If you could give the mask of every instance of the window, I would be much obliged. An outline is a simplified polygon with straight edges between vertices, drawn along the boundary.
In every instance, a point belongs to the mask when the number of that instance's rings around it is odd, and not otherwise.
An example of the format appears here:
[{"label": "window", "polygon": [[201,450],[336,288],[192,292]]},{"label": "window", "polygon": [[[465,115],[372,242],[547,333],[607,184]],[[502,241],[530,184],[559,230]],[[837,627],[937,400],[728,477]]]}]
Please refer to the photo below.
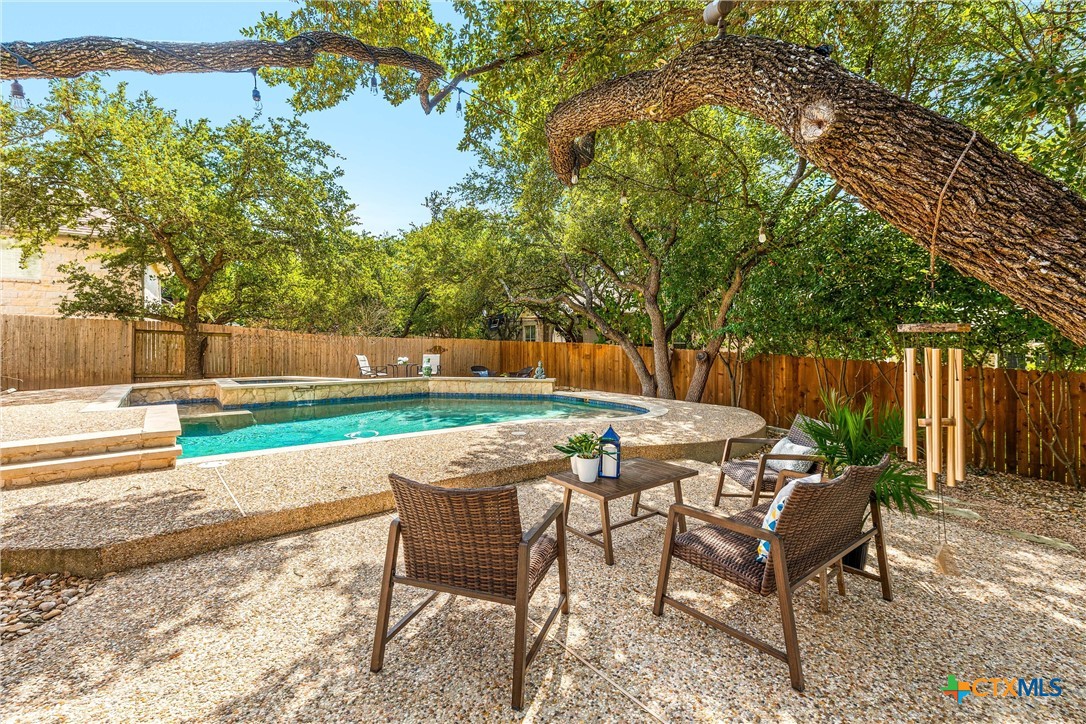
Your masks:
[{"label": "window", "polygon": [[526,324],[523,328],[523,333],[524,341],[529,342],[533,342],[537,341],[537,324]]},{"label": "window", "polygon": [[41,281],[41,256],[37,255],[27,259],[25,268],[21,263],[22,257],[22,249],[13,239],[1,239],[0,244],[0,278],[22,281]]}]

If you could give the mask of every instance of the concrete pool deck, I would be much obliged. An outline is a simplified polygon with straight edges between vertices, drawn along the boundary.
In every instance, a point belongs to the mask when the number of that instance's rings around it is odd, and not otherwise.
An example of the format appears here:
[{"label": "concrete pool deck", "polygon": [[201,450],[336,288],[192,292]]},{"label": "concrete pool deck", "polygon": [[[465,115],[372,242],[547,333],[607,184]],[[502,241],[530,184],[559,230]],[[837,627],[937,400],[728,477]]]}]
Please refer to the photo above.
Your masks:
[{"label": "concrete pool deck", "polygon": [[[576,392],[574,397],[630,404],[649,409],[651,414],[606,421],[562,420],[515,422],[390,438],[234,455],[213,463],[198,458],[174,468],[3,491],[0,518],[0,559],[5,569],[71,572],[80,575],[97,575],[348,520],[393,509],[393,498],[386,482],[389,471],[419,480],[451,486],[474,487],[523,482],[569,465],[552,446],[569,435],[613,423],[623,440],[623,456],[718,461],[726,438],[761,434],[766,424],[760,416],[742,409],[594,392]],[[54,391],[50,404],[64,400],[64,391]]]}]

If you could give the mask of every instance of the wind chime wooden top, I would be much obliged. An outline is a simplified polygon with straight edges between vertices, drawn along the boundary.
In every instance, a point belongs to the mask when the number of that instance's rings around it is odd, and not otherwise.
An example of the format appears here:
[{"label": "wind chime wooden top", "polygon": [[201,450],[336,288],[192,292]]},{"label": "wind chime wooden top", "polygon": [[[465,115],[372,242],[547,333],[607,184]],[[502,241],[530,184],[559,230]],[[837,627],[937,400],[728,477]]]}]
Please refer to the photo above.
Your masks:
[{"label": "wind chime wooden top", "polygon": [[[932,346],[933,339],[928,335],[923,351],[924,411],[923,416],[918,415],[918,393],[916,383],[916,347],[905,348],[904,400],[905,404],[905,418],[904,441],[909,462],[918,462],[918,430],[925,430],[925,455],[927,486],[930,490],[938,489],[938,477],[943,471],[944,458],[946,463],[946,483],[951,486],[965,479],[964,365],[962,348]],[[971,330],[971,325],[964,323],[920,323],[898,325],[898,331],[905,334],[933,335],[967,333]],[[943,380],[943,349],[947,355],[946,386],[945,399]],[[946,433],[944,454],[944,429]]]}]

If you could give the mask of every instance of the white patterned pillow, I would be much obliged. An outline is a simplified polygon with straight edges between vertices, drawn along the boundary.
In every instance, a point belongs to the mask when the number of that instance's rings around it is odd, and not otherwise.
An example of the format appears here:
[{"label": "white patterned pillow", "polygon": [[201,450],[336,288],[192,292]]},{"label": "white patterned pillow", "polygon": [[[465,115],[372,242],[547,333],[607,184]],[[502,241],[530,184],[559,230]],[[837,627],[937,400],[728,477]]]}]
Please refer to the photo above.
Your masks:
[{"label": "white patterned pillow", "polygon": [[[778,520],[788,499],[796,487],[798,480],[794,480],[782,488],[776,495],[763,519],[762,528],[771,531],[775,531]],[[759,539],[756,550],[756,560],[762,564],[768,561],[770,550],[769,540]]]},{"label": "white patterned pillow", "polygon": [[[766,461],[766,468],[778,472],[786,470],[798,472],[808,472],[815,462],[804,460],[777,460],[771,459]],[[772,447],[771,454],[805,455],[810,455],[815,452],[815,448],[792,443],[788,438],[782,438]]]}]

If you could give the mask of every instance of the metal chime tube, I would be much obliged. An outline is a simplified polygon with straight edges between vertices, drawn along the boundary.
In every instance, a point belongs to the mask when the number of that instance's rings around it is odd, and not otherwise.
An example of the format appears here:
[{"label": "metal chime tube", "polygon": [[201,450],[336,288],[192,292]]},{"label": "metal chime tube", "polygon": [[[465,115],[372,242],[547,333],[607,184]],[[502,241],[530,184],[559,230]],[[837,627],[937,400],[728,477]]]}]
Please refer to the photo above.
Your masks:
[{"label": "metal chime tube", "polygon": [[914,463],[918,461],[917,444],[917,433],[918,423],[915,374],[916,370],[915,357],[916,349],[906,347],[904,361],[904,422],[903,440],[906,450],[907,460]]}]

